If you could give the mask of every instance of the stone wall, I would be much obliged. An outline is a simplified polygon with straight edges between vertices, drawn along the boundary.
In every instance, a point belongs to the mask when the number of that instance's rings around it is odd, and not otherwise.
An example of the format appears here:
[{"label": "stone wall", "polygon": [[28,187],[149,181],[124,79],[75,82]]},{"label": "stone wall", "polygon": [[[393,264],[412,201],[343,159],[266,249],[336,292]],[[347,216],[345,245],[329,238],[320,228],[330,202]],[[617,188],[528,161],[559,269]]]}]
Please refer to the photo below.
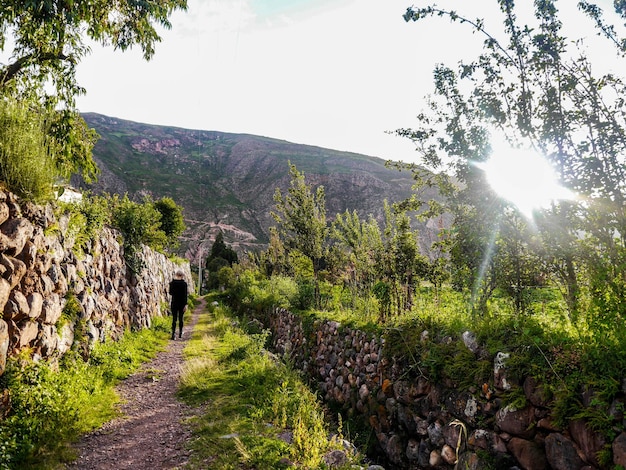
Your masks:
[{"label": "stone wall", "polygon": [[[127,328],[141,328],[149,326],[153,316],[162,314],[163,307],[168,302],[167,287],[176,269],[183,269],[188,282],[192,285],[189,263],[178,266],[163,255],[144,248],[140,255],[146,267],[138,274],[134,274],[125,264],[119,233],[106,227],[97,238],[88,241],[82,253],[77,255],[67,216],[56,220],[51,206],[39,206],[18,200],[13,194],[0,191],[0,312],[0,375],[4,372],[7,358],[28,348],[34,358],[53,358],[62,356],[73,345],[86,352],[95,342],[118,338]],[[64,312],[68,299],[73,297],[78,301],[72,313]]]},{"label": "stone wall", "polygon": [[[541,385],[529,378],[518,384],[511,384],[506,377],[506,354],[500,353],[493,358],[493,375],[489,384],[479,384],[467,390],[455,389],[451,383],[432,383],[415,368],[411,369],[385,356],[385,339],[343,326],[334,321],[317,321],[309,334],[305,333],[300,318],[283,309],[276,309],[269,318],[276,353],[285,354],[317,384],[322,398],[341,407],[347,414],[361,416],[374,432],[381,451],[390,465],[400,469],[481,469],[485,468],[539,470],[543,469],[568,470],[626,467],[626,439],[624,414],[626,379],[621,383],[621,391],[609,410],[614,421],[617,437],[610,443],[599,433],[594,433],[583,420],[572,421],[566,429],[560,429],[551,420],[550,403],[543,398]],[[512,386],[522,387],[529,404],[522,410],[504,406],[503,393]],[[477,357],[485,354],[468,332],[458,339]],[[612,463],[599,464],[598,451],[612,451]],[[580,393],[581,403],[589,404],[593,397],[588,393]],[[425,332],[421,341],[430,341]]]}]

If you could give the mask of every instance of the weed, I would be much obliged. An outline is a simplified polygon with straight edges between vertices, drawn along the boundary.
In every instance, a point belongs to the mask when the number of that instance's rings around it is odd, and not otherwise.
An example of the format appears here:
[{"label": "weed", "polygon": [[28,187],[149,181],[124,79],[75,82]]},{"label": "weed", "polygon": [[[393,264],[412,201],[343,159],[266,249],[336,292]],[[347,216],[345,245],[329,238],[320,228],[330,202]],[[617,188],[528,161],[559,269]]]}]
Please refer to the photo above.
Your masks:
[{"label": "weed", "polygon": [[192,446],[195,451],[191,468],[205,468],[206,462],[211,461],[211,468],[220,469],[239,468],[240,464],[261,470],[286,468],[288,461],[294,461],[306,468],[322,468],[321,456],[331,447],[321,407],[315,396],[301,381],[299,374],[276,362],[262,352],[267,333],[249,335],[244,333],[222,307],[216,307],[212,314],[201,317],[185,350],[187,360],[181,378],[180,396],[191,405],[210,403],[210,413],[193,420],[196,438]]},{"label": "weed", "polygon": [[[66,353],[57,366],[44,361],[32,362],[26,353],[9,360],[6,371],[0,379],[0,389],[9,389],[11,409],[5,418],[0,421],[0,469],[19,468],[52,468],[75,457],[68,444],[82,434],[98,427],[115,415],[114,405],[118,400],[113,387],[120,379],[129,375],[144,361],[155,354],[167,341],[167,334],[153,327],[136,333],[127,332],[120,341],[96,345],[91,355],[85,361],[75,352]],[[157,326],[160,319],[154,319]]]}]

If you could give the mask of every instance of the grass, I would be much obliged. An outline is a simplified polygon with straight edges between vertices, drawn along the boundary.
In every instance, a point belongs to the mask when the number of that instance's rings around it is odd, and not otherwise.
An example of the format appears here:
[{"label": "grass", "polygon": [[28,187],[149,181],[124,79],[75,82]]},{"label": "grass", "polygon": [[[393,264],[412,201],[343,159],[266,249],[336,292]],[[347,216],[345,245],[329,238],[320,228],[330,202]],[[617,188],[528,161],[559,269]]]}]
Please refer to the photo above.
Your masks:
[{"label": "grass", "polygon": [[297,373],[265,353],[263,347],[267,337],[266,333],[248,334],[241,329],[225,307],[216,307],[211,313],[202,315],[185,350],[186,361],[181,380],[180,397],[190,405],[206,407],[207,412],[192,420],[195,436],[192,446],[193,457],[189,465],[191,469],[211,468],[217,470],[254,468],[258,470],[288,468],[290,461],[309,469],[323,468],[322,457],[325,452],[338,447],[338,443],[330,439],[322,408],[316,397],[306,386]]},{"label": "grass", "polygon": [[10,360],[5,373],[0,379],[0,390],[8,390],[10,398],[10,410],[0,422],[0,470],[17,468],[42,469],[58,468],[65,462],[72,460],[75,456],[70,446],[79,436],[98,427],[115,416],[115,405],[120,401],[113,388],[122,379],[133,373],[140,365],[153,357],[167,344],[169,319],[165,317],[155,317],[152,328],[124,334],[119,342],[98,343],[87,362],[81,359],[77,353],[67,353],[59,364],[30,361],[28,352]]},{"label": "grass", "polygon": [[[261,312],[264,316],[271,306],[283,306],[299,314],[309,334],[314,320],[336,320],[344,326],[366,331],[386,339],[384,354],[394,359],[405,368],[404,377],[423,376],[434,382],[443,381],[462,390],[471,390],[486,385],[492,387],[493,360],[498,351],[511,354],[506,364],[508,382],[521,387],[524,377],[534,377],[541,385],[543,394],[552,411],[552,417],[559,426],[566,427],[571,419],[585,419],[590,427],[603,433],[609,440],[624,429],[623,424],[615,420],[609,410],[620,393],[620,385],[626,372],[626,325],[615,323],[610,332],[594,327],[592,313],[574,323],[569,318],[565,303],[556,287],[533,290],[526,313],[515,313],[511,301],[497,292],[487,304],[487,311],[481,314],[470,311],[468,297],[445,286],[437,294],[427,285],[419,286],[414,293],[412,311],[390,317],[383,325],[376,319],[377,303],[364,299],[356,302],[338,286],[322,286],[322,292],[328,300],[325,311],[297,310],[297,287],[294,280],[256,279],[245,274],[239,276],[242,312]],[[471,331],[482,351],[477,357],[460,341],[464,331]],[[584,406],[580,397],[583,391],[593,394],[592,406]],[[514,394],[502,397],[505,403]]]}]

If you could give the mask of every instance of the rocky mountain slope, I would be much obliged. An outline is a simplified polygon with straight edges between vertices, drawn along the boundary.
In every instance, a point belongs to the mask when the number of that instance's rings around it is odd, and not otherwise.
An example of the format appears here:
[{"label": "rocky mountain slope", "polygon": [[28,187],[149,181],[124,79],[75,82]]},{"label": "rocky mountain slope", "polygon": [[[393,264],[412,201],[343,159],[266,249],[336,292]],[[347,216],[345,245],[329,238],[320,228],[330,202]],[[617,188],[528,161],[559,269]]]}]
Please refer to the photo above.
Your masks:
[{"label": "rocky mountain slope", "polygon": [[[156,198],[168,195],[183,207],[187,228],[183,240],[182,254],[194,260],[200,245],[206,254],[218,230],[222,230],[226,241],[239,251],[263,249],[268,240],[269,229],[274,223],[269,212],[274,208],[273,195],[278,186],[284,191],[290,183],[288,160],[295,164],[313,186],[323,185],[326,193],[326,205],[329,219],[346,210],[357,210],[362,217],[372,214],[382,222],[384,198],[391,202],[402,200],[410,194],[413,181],[409,173],[386,168],[382,159],[251,135],[187,129],[143,124],[86,112],[83,117],[101,137],[94,149],[94,156],[102,172],[98,182],[90,188],[95,192],[128,193],[132,199],[148,192]],[[426,241],[430,230],[424,225],[420,229]]]}]

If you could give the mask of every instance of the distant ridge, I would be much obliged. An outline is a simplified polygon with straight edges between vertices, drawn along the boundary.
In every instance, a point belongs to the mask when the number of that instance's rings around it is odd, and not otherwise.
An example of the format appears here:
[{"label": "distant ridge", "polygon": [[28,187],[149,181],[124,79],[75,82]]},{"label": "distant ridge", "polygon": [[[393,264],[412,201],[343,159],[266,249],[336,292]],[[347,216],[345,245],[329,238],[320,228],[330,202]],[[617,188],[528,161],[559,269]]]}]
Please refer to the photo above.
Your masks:
[{"label": "distant ridge", "polygon": [[[274,206],[273,197],[276,187],[286,190],[290,180],[287,161],[291,161],[305,176],[309,184],[324,186],[329,220],[346,210],[355,210],[364,218],[371,214],[382,222],[384,198],[393,203],[410,195],[413,181],[410,173],[386,168],[384,159],[252,135],[188,129],[144,124],[86,112],[83,119],[102,136],[94,148],[94,157],[102,172],[98,182],[90,186],[80,183],[96,192],[127,193],[133,199],[149,193],[155,198],[169,196],[182,206],[188,228],[184,234],[181,255],[194,260],[201,245],[206,254],[219,230],[223,231],[226,242],[231,244],[239,251],[264,249],[268,240],[269,229],[274,223],[270,213]],[[430,238],[428,226],[419,228],[423,238]]]}]

